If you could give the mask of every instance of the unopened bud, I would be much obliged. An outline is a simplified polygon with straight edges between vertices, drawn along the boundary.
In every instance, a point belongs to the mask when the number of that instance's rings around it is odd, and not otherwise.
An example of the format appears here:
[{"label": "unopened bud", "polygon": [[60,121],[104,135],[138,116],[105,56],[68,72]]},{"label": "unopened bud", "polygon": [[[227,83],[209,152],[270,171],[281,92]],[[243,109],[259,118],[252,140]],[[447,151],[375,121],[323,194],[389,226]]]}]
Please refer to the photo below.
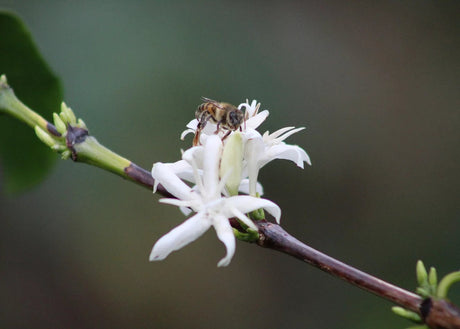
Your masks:
[{"label": "unopened bud", "polygon": [[79,127],[83,129],[88,130],[86,125],[84,121],[80,118],[79,118],[77,122],[78,127]]},{"label": "unopened bud", "polygon": [[39,126],[35,126],[35,128],[34,129],[37,136],[43,143],[52,148],[56,143],[54,139],[46,132],[41,128]]},{"label": "unopened bud", "polygon": [[65,160],[69,158],[71,156],[71,152],[69,150],[65,150],[65,151],[61,153],[61,159]]},{"label": "unopened bud", "polygon": [[428,276],[428,281],[430,285],[433,289],[436,289],[438,283],[437,276],[437,272],[435,268],[433,267],[431,267]]},{"label": "unopened bud", "polygon": [[59,133],[64,134],[66,133],[67,129],[66,125],[59,115],[57,113],[53,113],[53,120],[57,130],[58,130]]},{"label": "unopened bud", "polygon": [[420,316],[416,313],[409,310],[407,310],[399,306],[393,306],[392,309],[393,312],[398,315],[412,321],[417,322],[421,322],[421,320]]},{"label": "unopened bud", "polygon": [[237,195],[239,186],[241,182],[242,163],[243,157],[243,148],[242,137],[239,132],[234,132],[228,139],[224,147],[221,161],[220,170],[220,177],[226,179],[226,187],[230,195]]},{"label": "unopened bud", "polygon": [[66,105],[65,102],[62,102],[61,107],[61,113],[64,113],[68,120],[67,122],[71,124],[76,124],[77,122],[76,116],[75,115],[71,108]]},{"label": "unopened bud", "polygon": [[419,286],[423,286],[427,285],[428,280],[427,282],[428,275],[425,267],[422,261],[420,260],[419,260],[416,265],[416,273],[417,279]]}]

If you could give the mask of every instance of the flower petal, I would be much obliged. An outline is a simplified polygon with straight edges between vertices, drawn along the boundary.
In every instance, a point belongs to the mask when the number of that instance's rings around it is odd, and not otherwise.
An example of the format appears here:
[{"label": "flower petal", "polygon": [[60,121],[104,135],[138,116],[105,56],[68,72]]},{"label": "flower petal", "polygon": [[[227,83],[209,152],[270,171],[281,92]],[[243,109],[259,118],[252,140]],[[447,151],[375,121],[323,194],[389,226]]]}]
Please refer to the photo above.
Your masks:
[{"label": "flower petal", "polygon": [[203,164],[203,160],[204,148],[203,146],[195,146],[190,148],[183,152],[182,156],[183,160],[189,163],[193,175],[193,170],[192,163],[195,162],[195,163],[198,168],[202,168]]},{"label": "flower petal", "polygon": [[262,136],[257,130],[248,127],[248,128],[244,130],[243,137],[243,143],[245,143],[249,140],[257,138],[262,138]]},{"label": "flower petal", "polygon": [[248,99],[246,99],[246,103],[241,103],[238,107],[241,111],[244,106],[246,108],[245,112],[246,112],[248,117],[251,117],[255,115],[260,105],[258,106],[257,106],[258,104],[256,100],[253,100],[250,105]]},{"label": "flower petal", "polygon": [[[280,142],[283,141],[290,136],[300,131],[305,129],[305,127],[298,127],[300,128],[296,128],[288,132],[282,136],[276,139]],[[293,126],[292,128],[294,128]]]},{"label": "flower petal", "polygon": [[296,145],[289,145],[284,143],[280,143],[282,144],[271,146],[266,153],[262,161],[261,167],[270,161],[274,159],[284,159],[289,160],[295,162],[297,166],[303,169],[304,167],[303,163],[305,162],[311,165],[310,159],[307,153],[303,149]]},{"label": "flower petal", "polygon": [[189,129],[184,130],[181,134],[180,139],[183,140],[184,140],[185,136],[189,134],[190,133],[195,133],[196,129],[197,129],[198,121],[197,119],[194,119],[192,120],[185,126]]},{"label": "flower petal", "polygon": [[[239,188],[239,192],[247,194],[249,194],[249,179],[243,179],[240,184]],[[262,186],[261,183],[257,182],[256,187],[256,194],[257,192],[259,196],[262,196],[264,191]]]},{"label": "flower petal", "polygon": [[235,239],[232,228],[229,223],[228,218],[221,215],[218,215],[213,218],[213,225],[220,241],[224,243],[227,252],[225,257],[220,260],[217,266],[220,267],[229,265],[230,262],[234,254],[235,250]]},{"label": "flower petal", "polygon": [[188,162],[184,160],[180,160],[173,163],[168,163],[164,164],[167,165],[178,177],[182,179],[190,182],[195,183],[194,175],[193,173],[193,169],[189,162]]},{"label": "flower petal", "polygon": [[248,140],[246,144],[245,151],[245,158],[247,161],[247,168],[249,179],[249,189],[250,195],[256,196],[256,190],[257,178],[260,167],[259,163],[259,159],[264,155],[265,146],[262,138],[253,138],[255,139]]},{"label": "flower petal", "polygon": [[181,206],[179,208],[182,213],[186,216],[190,215],[190,214],[192,211],[189,207]]},{"label": "flower petal", "polygon": [[255,129],[261,125],[269,115],[269,111],[267,110],[265,110],[261,112],[254,116],[249,118],[246,122],[246,127],[249,128]]},{"label": "flower petal", "polygon": [[264,141],[269,141],[277,138],[277,137],[285,132],[290,130],[294,128],[295,127],[284,127],[270,134],[269,131],[265,131],[263,135]]},{"label": "flower petal", "polygon": [[158,200],[161,203],[168,204],[180,207],[193,207],[193,204],[199,202],[193,202],[196,200],[181,200],[173,198],[162,198]]},{"label": "flower petal", "polygon": [[280,219],[281,215],[281,210],[278,205],[271,201],[266,199],[253,197],[254,196],[243,196],[235,196],[231,197],[226,200],[226,206],[230,209],[233,207],[237,209],[243,213],[247,213],[257,209],[263,208],[272,215],[273,215],[278,223]]},{"label": "flower petal", "polygon": [[155,185],[159,185],[157,184],[160,183],[164,186],[166,190],[176,197],[183,200],[189,200],[192,198],[191,193],[191,188],[180,179],[167,164],[158,162],[153,165],[152,171],[152,176],[155,181]]},{"label": "flower petal", "polygon": [[188,219],[183,223],[173,229],[168,233],[160,238],[154,245],[149,258],[150,261],[162,260],[168,256],[172,252],[181,248],[197,239],[208,230],[211,225],[211,222],[207,220],[203,220],[204,214],[199,213]]},{"label": "flower petal", "polygon": [[219,174],[218,170],[221,153],[222,143],[220,138],[215,135],[211,135],[206,139],[206,143],[204,147],[203,162],[203,184],[205,188],[210,195],[214,195],[218,192],[220,197],[220,191],[217,191],[219,180]]},{"label": "flower petal", "polygon": [[185,139],[185,136],[191,133],[195,133],[195,130],[191,129],[187,129],[183,131],[180,136],[180,139],[183,140]]},{"label": "flower petal", "polygon": [[241,221],[252,229],[256,231],[258,231],[258,229],[254,222],[243,213],[236,208],[234,207],[233,207],[228,210],[233,213],[233,217],[234,216],[241,220]]},{"label": "flower petal", "polygon": [[194,130],[196,130],[198,125],[198,120],[196,119],[194,119],[190,121],[186,126],[188,128]]}]

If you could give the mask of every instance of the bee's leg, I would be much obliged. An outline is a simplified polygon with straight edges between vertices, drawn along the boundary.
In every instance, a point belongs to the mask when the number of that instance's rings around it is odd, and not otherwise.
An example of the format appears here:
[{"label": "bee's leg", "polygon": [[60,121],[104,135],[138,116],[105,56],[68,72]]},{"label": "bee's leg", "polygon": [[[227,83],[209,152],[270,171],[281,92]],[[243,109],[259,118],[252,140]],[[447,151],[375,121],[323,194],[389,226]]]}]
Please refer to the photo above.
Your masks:
[{"label": "bee's leg", "polygon": [[222,142],[229,136],[232,131],[230,129],[223,137],[221,140],[222,140]]},{"label": "bee's leg", "polygon": [[220,129],[220,124],[224,121],[222,120],[218,122],[217,123],[217,128],[215,132],[214,133],[214,134],[218,134],[218,133]]},{"label": "bee's leg", "polygon": [[199,140],[200,138],[201,132],[204,128],[211,117],[209,114],[205,113],[203,113],[200,117],[198,121],[197,130],[196,128],[195,135],[193,141],[193,146],[196,146],[200,144]]},{"label": "bee's leg", "polygon": [[199,119],[198,122],[198,126],[196,126],[200,129],[203,129],[206,125],[208,121],[211,117],[211,116],[206,113],[203,113]]},{"label": "bee's leg", "polygon": [[199,144],[199,140],[201,132],[200,130],[197,130],[194,137],[193,142],[192,146],[193,145],[194,146],[198,146]]},{"label": "bee's leg", "polygon": [[209,115],[202,115],[202,116],[199,121],[197,127],[197,131],[200,130],[200,131],[203,130],[207,123],[212,117]]}]

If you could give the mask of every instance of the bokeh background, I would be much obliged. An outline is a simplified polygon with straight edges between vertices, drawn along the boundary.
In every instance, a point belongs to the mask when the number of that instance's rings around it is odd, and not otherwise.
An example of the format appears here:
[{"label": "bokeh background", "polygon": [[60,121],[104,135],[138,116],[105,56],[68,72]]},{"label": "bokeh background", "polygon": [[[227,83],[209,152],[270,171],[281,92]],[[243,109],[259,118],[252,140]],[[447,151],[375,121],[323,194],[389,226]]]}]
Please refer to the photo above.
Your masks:
[{"label": "bokeh background", "polygon": [[[408,289],[415,288],[414,266],[418,258],[436,267],[441,275],[460,268],[460,220],[458,163],[460,159],[459,32],[459,1],[445,1],[307,1],[31,1],[3,0],[1,7],[15,11],[25,20],[46,60],[63,80],[66,101],[102,143],[149,170],[155,161],[172,162],[180,158],[180,148],[187,148],[192,140],[180,141],[179,136],[203,96],[238,104],[247,98],[259,100],[271,112],[261,131],[304,125],[307,129],[289,138],[288,142],[305,147],[314,165],[303,170],[286,161],[273,162],[260,172],[266,197],[278,203],[283,210],[282,224],[287,230],[310,245],[348,263]],[[225,251],[213,232],[162,262],[148,263],[148,255],[155,240],[185,219],[175,207],[158,204],[156,195],[96,168],[61,160],[45,182],[22,196],[0,196],[0,328],[400,328],[410,325],[390,312],[391,304],[287,256],[238,241],[236,254],[229,268],[215,267]],[[450,297],[460,304],[460,287],[453,287]]]}]

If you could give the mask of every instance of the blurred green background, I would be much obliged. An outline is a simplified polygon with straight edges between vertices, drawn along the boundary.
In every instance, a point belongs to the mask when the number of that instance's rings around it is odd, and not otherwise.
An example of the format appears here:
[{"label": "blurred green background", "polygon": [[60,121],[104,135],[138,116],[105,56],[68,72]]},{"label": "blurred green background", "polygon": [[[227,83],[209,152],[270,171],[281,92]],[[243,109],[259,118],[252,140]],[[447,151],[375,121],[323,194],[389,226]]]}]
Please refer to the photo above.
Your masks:
[{"label": "blurred green background", "polygon": [[[415,287],[414,269],[417,258],[437,267],[441,275],[460,268],[460,219],[458,162],[460,158],[459,1],[361,1],[357,2],[277,1],[3,1],[1,6],[19,14],[31,30],[40,50],[64,83],[66,101],[102,143],[149,170],[155,161],[172,162],[180,158],[180,149],[190,146],[191,136],[184,143],[178,138],[203,96],[238,104],[247,98],[259,100],[271,112],[261,131],[294,125],[308,127],[287,141],[304,147],[312,158],[313,166],[302,170],[285,161],[273,162],[260,172],[266,197],[278,203],[283,211],[282,224],[287,230],[310,245],[352,265],[411,290]],[[148,256],[155,240],[185,219],[175,207],[158,204],[158,197],[139,187],[93,167],[61,160],[46,181],[28,193],[14,197],[0,196],[0,328],[403,328],[410,324],[389,312],[391,304],[287,256],[238,241],[236,255],[228,268],[215,267],[225,250],[211,230],[200,240],[160,262],[148,263]],[[453,287],[450,297],[460,304],[460,287]]]}]

